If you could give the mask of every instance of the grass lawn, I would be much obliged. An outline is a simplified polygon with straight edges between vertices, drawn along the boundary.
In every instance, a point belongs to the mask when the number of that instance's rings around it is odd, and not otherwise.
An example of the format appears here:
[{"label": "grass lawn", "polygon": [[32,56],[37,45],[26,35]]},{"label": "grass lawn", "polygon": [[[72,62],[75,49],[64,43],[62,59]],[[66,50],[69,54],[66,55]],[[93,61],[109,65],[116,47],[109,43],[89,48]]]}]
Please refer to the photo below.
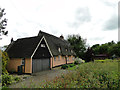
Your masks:
[{"label": "grass lawn", "polygon": [[[118,63],[118,60],[110,61],[112,60],[108,60],[104,61],[98,61],[85,63],[81,64],[71,67],[70,67],[66,70],[70,71],[68,73],[55,78],[51,81],[46,81],[39,83],[38,81],[39,85],[35,85],[34,82],[31,84],[31,88],[119,88],[120,80],[119,75],[120,77],[120,72],[118,70],[118,65],[120,62],[120,60]],[[28,88],[30,87],[22,86],[20,87],[23,88]]]},{"label": "grass lawn", "polygon": [[82,64],[72,67],[71,67],[67,69],[71,71],[69,73],[65,75],[61,75],[61,77],[56,77],[53,81],[49,82],[46,82],[46,84],[38,86],[38,88],[119,88],[119,81],[120,81],[119,77],[120,73],[118,70],[118,62],[117,60],[113,61],[108,61],[107,59],[107,62],[91,62]]}]

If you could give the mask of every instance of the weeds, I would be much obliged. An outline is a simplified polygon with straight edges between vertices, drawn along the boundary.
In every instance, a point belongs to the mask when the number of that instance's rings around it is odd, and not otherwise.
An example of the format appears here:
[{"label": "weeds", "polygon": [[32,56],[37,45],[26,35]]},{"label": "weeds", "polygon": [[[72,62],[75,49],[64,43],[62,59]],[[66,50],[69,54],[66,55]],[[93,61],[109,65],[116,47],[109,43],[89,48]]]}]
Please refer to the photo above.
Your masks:
[{"label": "weeds", "polygon": [[75,68],[76,66],[72,67],[69,68],[73,68],[74,72],[69,72],[69,73],[65,75],[61,75],[61,77],[57,77],[52,81],[51,82],[49,81],[45,83],[46,84],[39,86],[42,88],[117,88],[119,87],[119,83],[120,79],[119,78],[120,72],[118,72],[118,62],[116,61],[111,61],[113,62],[106,61],[106,63],[96,62],[91,62],[83,64],[77,66],[78,68]]}]

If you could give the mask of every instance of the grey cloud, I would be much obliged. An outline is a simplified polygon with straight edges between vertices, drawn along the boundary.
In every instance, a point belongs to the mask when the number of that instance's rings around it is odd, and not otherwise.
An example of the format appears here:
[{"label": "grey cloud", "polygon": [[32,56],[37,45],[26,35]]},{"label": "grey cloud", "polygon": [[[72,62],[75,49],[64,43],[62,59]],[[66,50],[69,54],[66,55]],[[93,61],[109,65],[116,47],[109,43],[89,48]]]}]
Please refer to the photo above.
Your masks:
[{"label": "grey cloud", "polygon": [[91,17],[90,12],[88,7],[84,7],[86,8],[78,8],[76,13],[75,20],[73,23],[70,23],[68,24],[72,27],[78,28],[81,24],[87,23],[85,22],[90,22],[91,21]]},{"label": "grey cloud", "polygon": [[[114,30],[118,28],[118,19],[117,15],[115,15],[111,16],[111,18],[107,21],[105,22],[104,27],[103,29],[106,30]],[[119,17],[119,19],[120,19],[120,18]]]},{"label": "grey cloud", "polygon": [[92,40],[99,41],[104,39],[104,37],[93,37],[95,38],[90,38],[90,40]]},{"label": "grey cloud", "polygon": [[89,8],[85,7],[87,8],[79,8],[76,14],[76,20],[78,20],[83,23],[83,22],[87,22],[91,21],[91,16],[90,15]]},{"label": "grey cloud", "polygon": [[115,7],[116,5],[116,3],[108,2],[110,1],[103,0],[103,3],[106,5],[112,7],[110,6]]}]

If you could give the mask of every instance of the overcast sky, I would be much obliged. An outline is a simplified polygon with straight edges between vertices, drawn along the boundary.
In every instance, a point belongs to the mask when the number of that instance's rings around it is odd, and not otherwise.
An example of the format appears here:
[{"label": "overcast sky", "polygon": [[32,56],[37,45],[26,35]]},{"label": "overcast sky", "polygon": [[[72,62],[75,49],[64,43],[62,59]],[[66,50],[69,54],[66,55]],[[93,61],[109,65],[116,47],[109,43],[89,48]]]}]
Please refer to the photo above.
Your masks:
[{"label": "overcast sky", "polygon": [[8,30],[9,31],[8,36],[3,36],[3,38],[0,42],[0,46],[6,45],[9,44],[12,37],[15,40],[19,38],[30,37],[35,36],[38,34],[39,30],[52,34],[58,37],[62,34],[65,38],[66,38],[68,34],[77,34],[81,35],[82,38],[87,39],[87,43],[91,46],[94,44],[101,44],[112,41],[113,39],[116,43],[118,40],[118,1],[120,0],[0,0],[0,6],[1,8],[5,8],[6,15],[4,17],[8,19],[8,24],[6,30]]}]

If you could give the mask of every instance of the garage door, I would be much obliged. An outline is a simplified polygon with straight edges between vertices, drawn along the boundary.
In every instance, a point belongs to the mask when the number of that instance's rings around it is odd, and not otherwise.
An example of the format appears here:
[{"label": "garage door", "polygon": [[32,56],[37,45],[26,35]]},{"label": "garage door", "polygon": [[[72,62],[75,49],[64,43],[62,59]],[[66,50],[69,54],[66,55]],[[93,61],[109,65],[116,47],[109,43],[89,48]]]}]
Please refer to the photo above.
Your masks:
[{"label": "garage door", "polygon": [[47,57],[47,59],[33,59],[32,62],[32,67],[33,73],[38,72],[45,70],[51,69],[50,68],[50,61]]}]

